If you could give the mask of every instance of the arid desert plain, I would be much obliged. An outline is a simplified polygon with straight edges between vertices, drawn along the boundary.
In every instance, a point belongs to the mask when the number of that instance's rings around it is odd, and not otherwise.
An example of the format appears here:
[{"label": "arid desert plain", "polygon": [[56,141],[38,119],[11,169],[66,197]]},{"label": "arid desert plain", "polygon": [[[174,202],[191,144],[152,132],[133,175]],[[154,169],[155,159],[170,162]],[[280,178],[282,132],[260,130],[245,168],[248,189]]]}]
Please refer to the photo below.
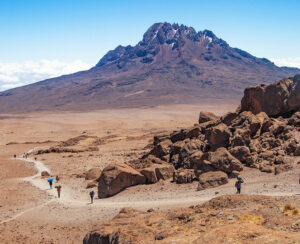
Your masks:
[{"label": "arid desert plain", "polygon": [[[112,197],[104,199],[95,199],[94,203],[90,204],[89,192],[93,188],[86,188],[92,181],[86,179],[86,172],[92,168],[102,169],[112,162],[126,162],[138,158],[147,151],[147,146],[153,142],[153,136],[158,133],[167,132],[190,126],[197,122],[200,110],[211,111],[218,115],[235,110],[237,105],[215,105],[192,105],[164,106],[152,108],[136,109],[105,110],[90,112],[48,112],[12,115],[3,115],[0,119],[0,186],[1,190],[0,199],[0,243],[81,243],[86,233],[96,228],[99,223],[113,218],[123,207],[131,207],[135,209],[144,211],[151,209],[158,211],[169,211],[170,209],[186,207],[202,203],[217,196],[235,193],[234,179],[230,179],[228,184],[201,191],[196,191],[197,187],[196,182],[189,184],[174,184],[169,180],[150,185],[140,185],[131,187]],[[242,172],[245,182],[242,193],[253,194],[261,194],[271,196],[289,196],[299,204],[300,188],[298,182],[299,165],[292,171],[285,172],[276,176],[261,172],[255,169],[246,169]],[[65,142],[70,142],[76,137],[80,138],[78,143],[67,145],[75,152],[67,152],[35,154],[38,150],[47,149]],[[43,170],[48,171],[54,178],[57,174],[60,178],[59,183],[62,187],[61,198],[57,197],[56,188],[50,189],[46,177],[40,177]],[[24,153],[29,153],[27,159],[22,157]],[[97,197],[97,187],[94,183],[94,189]],[[179,240],[173,243],[183,243]]]}]

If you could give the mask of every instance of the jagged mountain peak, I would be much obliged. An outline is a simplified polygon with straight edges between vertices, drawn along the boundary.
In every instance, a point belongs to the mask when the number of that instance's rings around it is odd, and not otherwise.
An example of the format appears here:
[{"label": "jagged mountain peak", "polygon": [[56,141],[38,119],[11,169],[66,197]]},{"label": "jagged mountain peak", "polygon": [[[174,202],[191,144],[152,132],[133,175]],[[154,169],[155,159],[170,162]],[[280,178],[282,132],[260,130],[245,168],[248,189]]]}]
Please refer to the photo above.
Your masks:
[{"label": "jagged mountain peak", "polygon": [[[198,45],[197,49],[201,48],[208,49],[214,45],[220,46],[221,48],[225,48],[229,46],[226,42],[219,38],[211,31],[207,30],[196,32],[194,28],[183,25],[175,24],[177,23],[172,24],[165,22],[161,23],[156,23],[149,27],[143,36],[143,38],[135,47],[129,46],[125,47],[123,46],[119,46],[114,50],[108,52],[98,63],[95,67],[101,67],[107,64],[117,64],[119,68],[124,66],[124,61],[127,62],[130,60],[138,61],[142,63],[151,63],[156,60],[154,57],[163,49],[162,46],[168,47],[169,51],[166,52],[178,51],[175,55],[182,56],[182,48],[188,43],[197,43]],[[123,66],[119,64],[123,62]]]},{"label": "jagged mountain peak", "polygon": [[270,82],[283,77],[288,77],[300,73],[300,69],[284,68],[278,67],[266,59],[256,57],[240,49],[230,47],[225,41],[218,37],[211,30],[196,31],[192,27],[164,22],[152,25],[145,33],[141,41],[134,46],[118,46],[102,57],[96,66],[89,70],[43,81],[23,87],[12,89],[8,91],[0,92],[0,112],[11,112],[60,109],[88,109],[152,106],[166,104],[186,104],[191,103],[196,104],[218,101],[230,103],[234,100],[239,100],[245,87]]}]

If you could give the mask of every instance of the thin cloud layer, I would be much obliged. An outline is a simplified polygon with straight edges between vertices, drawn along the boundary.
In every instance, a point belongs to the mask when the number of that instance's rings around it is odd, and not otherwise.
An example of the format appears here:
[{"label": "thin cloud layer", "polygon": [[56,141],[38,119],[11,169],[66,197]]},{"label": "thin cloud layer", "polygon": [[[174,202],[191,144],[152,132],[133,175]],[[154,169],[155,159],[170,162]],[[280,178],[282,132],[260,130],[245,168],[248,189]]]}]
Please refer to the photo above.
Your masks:
[{"label": "thin cloud layer", "polygon": [[297,57],[293,58],[272,58],[271,61],[273,61],[276,65],[281,67],[282,66],[293,67],[300,68],[300,57]]},{"label": "thin cloud layer", "polygon": [[56,77],[61,75],[68,74],[83,70],[89,69],[92,66],[80,60],[76,60],[72,62],[64,62],[56,60],[41,60],[39,61],[27,61],[20,63],[0,63],[0,91],[1,91],[21,86],[43,80],[49,78]]}]

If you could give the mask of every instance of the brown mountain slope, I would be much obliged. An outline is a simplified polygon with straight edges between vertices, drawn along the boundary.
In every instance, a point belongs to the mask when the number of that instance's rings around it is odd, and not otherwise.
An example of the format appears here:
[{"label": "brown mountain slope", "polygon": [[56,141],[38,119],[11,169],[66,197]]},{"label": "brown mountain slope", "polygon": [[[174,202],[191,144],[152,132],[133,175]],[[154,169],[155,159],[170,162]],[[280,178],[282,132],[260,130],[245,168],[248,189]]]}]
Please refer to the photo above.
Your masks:
[{"label": "brown mountain slope", "polygon": [[226,42],[218,38],[210,31],[196,32],[193,28],[175,24],[163,23],[157,23],[150,27],[144,35],[143,40],[135,46],[119,46],[114,50],[107,53],[96,66],[89,70],[42,81],[37,83],[5,91],[0,93],[0,113],[36,111],[41,110],[80,110],[105,108],[151,106],[163,104],[186,103],[208,103],[212,101],[233,102],[240,100],[245,87],[262,83],[269,83],[277,79],[293,75],[300,72],[297,68],[281,68],[276,66],[268,60],[257,58],[242,50],[230,47]]}]

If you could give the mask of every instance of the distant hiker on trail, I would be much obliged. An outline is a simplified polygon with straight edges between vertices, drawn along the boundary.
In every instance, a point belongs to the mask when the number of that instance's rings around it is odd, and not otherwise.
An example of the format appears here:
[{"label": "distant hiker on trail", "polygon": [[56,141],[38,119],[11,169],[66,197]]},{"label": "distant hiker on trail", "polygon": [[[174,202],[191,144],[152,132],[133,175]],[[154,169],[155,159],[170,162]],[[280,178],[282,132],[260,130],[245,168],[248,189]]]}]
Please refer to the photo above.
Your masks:
[{"label": "distant hiker on trail", "polygon": [[244,184],[244,182],[241,176],[239,174],[237,177],[237,182],[236,180],[235,186],[237,190],[237,194],[240,194],[241,192],[241,186],[243,182]]},{"label": "distant hiker on trail", "polygon": [[60,198],[61,188],[63,188],[59,185],[54,187],[57,189],[58,197],[59,198]]},{"label": "distant hiker on trail", "polygon": [[93,202],[93,200],[95,193],[96,192],[92,191],[89,193],[91,200],[91,205]]},{"label": "distant hiker on trail", "polygon": [[37,157],[35,157],[34,160],[37,161]]},{"label": "distant hiker on trail", "polygon": [[16,158],[16,154],[14,154],[14,158]]},{"label": "distant hiker on trail", "polygon": [[53,179],[54,178],[49,178],[48,180],[50,187],[50,189],[52,189]]},{"label": "distant hiker on trail", "polygon": [[60,178],[58,177],[60,176],[56,176],[56,182],[58,182]]}]

